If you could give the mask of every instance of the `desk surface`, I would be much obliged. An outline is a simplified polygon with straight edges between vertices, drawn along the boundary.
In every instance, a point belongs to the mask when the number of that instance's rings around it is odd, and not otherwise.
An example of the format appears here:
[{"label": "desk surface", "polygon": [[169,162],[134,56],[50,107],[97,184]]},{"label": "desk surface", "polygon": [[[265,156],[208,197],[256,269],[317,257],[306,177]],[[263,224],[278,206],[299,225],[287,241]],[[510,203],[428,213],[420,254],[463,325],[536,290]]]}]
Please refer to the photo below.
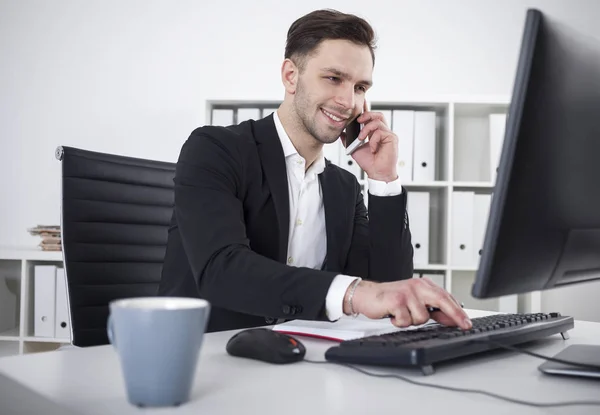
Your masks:
[{"label": "desk surface", "polygon": [[[74,412],[84,414],[136,414],[148,412],[155,414],[231,414],[235,413],[280,414],[441,414],[449,413],[472,414],[599,414],[600,407],[584,406],[556,408],[537,408],[518,405],[479,395],[448,391],[410,384],[398,379],[370,377],[343,366],[302,362],[283,366],[228,356],[224,346],[234,332],[220,332],[207,335],[201,353],[191,401],[178,408],[140,410],[127,402],[117,354],[110,345],[0,358],[0,372]],[[458,362],[438,366],[434,375],[425,377],[415,370],[362,367],[372,372],[402,374],[416,380],[439,385],[479,389],[530,401],[547,402],[600,399],[599,382],[595,380],[544,375],[536,368],[543,362],[536,358],[507,351],[498,351]],[[576,321],[570,340],[563,340],[559,334],[530,345],[528,349],[546,355],[554,355],[571,344],[600,344],[600,323]],[[324,351],[334,343],[323,340],[300,338],[307,348],[307,359],[323,360]],[[19,399],[19,406],[27,405],[26,400]]]}]

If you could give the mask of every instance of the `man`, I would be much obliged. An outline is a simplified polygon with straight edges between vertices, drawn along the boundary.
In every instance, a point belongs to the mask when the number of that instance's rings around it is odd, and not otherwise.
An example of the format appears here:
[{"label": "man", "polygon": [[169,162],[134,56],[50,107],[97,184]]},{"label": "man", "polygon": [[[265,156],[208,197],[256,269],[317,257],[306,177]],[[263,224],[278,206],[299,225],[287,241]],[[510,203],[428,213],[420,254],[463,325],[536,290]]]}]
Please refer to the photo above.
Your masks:
[{"label": "man", "polygon": [[[195,130],[183,146],[177,165],[175,180],[175,204],[159,295],[198,296],[206,299],[213,305],[207,331],[243,328],[269,324],[279,319],[304,319],[337,320],[343,315],[363,314],[371,318],[391,317],[393,324],[404,326],[423,323],[432,317],[444,324],[469,327],[467,316],[450,295],[427,279],[413,279],[413,253],[406,209],[406,193],[402,188],[396,169],[398,139],[386,124],[382,114],[368,110],[365,95],[371,86],[374,63],[374,32],[367,22],[358,17],[329,10],[311,12],[294,22],[289,30],[281,74],[285,92],[283,103],[274,114],[258,121],[251,120],[229,127],[206,126]],[[369,142],[354,152],[353,158],[369,176],[369,211],[368,216],[359,184],[354,176],[323,158],[323,145],[344,138],[344,129],[356,116],[363,127],[358,139],[369,137]],[[429,314],[427,306],[438,307],[441,311]]]}]

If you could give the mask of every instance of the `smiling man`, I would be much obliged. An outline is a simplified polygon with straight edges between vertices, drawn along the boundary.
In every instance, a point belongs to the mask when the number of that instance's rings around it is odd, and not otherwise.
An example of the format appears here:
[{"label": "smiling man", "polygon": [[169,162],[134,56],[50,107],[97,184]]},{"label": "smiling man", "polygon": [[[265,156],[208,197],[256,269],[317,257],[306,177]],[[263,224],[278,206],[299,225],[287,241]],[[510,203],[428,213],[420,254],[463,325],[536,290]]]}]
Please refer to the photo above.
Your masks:
[{"label": "smiling man", "polygon": [[[261,120],[252,120],[226,127],[205,126],[195,130],[183,146],[177,165],[175,180],[175,203],[159,295],[201,297],[213,304],[207,331],[236,329],[270,324],[280,319],[337,320],[343,315],[363,314],[372,319],[390,315],[394,324],[401,327],[424,323],[431,317],[445,324],[469,328],[467,316],[451,295],[427,279],[413,279],[413,254],[406,204],[406,193],[400,183],[396,169],[398,139],[386,124],[382,114],[368,110],[366,94],[371,86],[375,55],[374,31],[363,18],[331,10],[319,10],[299,18],[290,26],[281,73],[285,93],[283,102],[275,113]],[[369,185],[369,209],[367,213],[359,183],[353,175],[326,160],[323,155],[323,144],[345,139],[344,129],[355,117],[363,126],[358,140],[369,138],[369,142],[354,152],[352,157],[367,174]],[[441,310],[430,315],[427,307],[436,307]]]}]

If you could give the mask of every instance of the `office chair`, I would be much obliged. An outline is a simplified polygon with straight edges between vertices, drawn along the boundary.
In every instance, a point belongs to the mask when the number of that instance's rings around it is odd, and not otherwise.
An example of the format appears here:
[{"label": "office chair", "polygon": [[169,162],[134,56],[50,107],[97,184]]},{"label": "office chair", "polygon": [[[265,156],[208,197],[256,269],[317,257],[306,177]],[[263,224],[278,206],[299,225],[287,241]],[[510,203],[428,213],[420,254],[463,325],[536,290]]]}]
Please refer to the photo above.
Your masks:
[{"label": "office chair", "polygon": [[56,158],[62,162],[62,197],[61,220],[62,243],[68,291],[68,298],[71,317],[73,345],[83,347],[108,343],[106,328],[110,301],[123,298],[156,295],[161,276],[161,271],[167,243],[167,233],[173,209],[175,164],[95,152],[63,146],[56,149]]}]

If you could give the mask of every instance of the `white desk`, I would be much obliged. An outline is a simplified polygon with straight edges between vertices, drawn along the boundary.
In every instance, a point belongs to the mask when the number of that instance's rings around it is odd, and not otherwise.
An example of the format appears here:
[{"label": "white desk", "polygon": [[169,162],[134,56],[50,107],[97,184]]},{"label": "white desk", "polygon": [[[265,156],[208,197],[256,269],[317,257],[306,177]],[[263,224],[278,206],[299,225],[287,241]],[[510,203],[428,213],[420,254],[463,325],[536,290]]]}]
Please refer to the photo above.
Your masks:
[{"label": "white desk", "polygon": [[[509,403],[485,396],[447,391],[412,385],[398,379],[385,379],[369,377],[348,368],[332,364],[318,365],[303,362],[281,366],[228,356],[224,346],[234,332],[207,334],[201,354],[191,401],[179,408],[149,409],[144,410],[130,405],[126,400],[124,385],[116,352],[109,346],[76,349],[0,358],[0,372],[22,383],[55,402],[77,413],[86,414],[189,414],[198,415],[241,414],[362,414],[483,414],[599,414],[600,407],[533,408]],[[548,376],[538,371],[539,359],[506,351],[500,351],[456,363],[438,366],[435,375],[425,377],[416,370],[365,368],[374,372],[396,372],[428,383],[485,390],[512,397],[539,402],[600,399],[600,383],[596,380]],[[577,321],[567,341],[556,335],[534,344],[528,350],[552,356],[570,344],[600,344],[600,323]],[[323,354],[333,343],[322,340],[300,338],[307,348],[307,359],[323,361]],[[26,407],[27,400],[19,400],[19,406]]]}]

